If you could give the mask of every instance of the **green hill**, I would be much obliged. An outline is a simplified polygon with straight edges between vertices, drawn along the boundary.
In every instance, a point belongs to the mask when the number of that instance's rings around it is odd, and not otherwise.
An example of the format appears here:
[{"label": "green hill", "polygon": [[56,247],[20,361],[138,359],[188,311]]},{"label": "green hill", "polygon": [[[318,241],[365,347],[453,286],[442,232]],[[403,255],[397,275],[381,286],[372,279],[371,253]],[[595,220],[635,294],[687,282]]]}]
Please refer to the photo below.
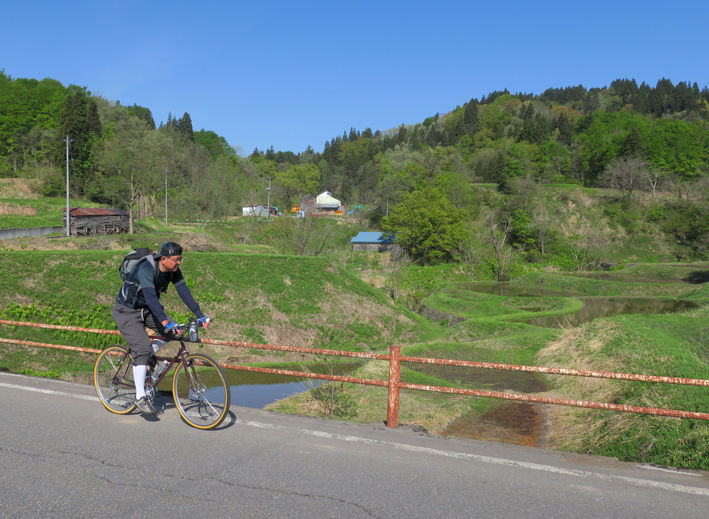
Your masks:
[{"label": "green hill", "polygon": [[[215,323],[209,337],[229,340],[366,351],[383,349],[396,342],[408,342],[430,334],[433,328],[421,318],[398,305],[383,294],[325,258],[251,254],[186,252],[183,271],[195,297],[207,314],[214,317]],[[117,267],[125,251],[25,251],[21,252],[0,252],[0,291],[3,295],[0,310],[3,318],[113,329],[110,307],[120,286]],[[173,289],[162,300],[170,315],[178,319],[185,318],[186,310]],[[80,345],[104,345],[116,338],[87,335],[80,337],[72,335]],[[53,335],[49,332],[16,330],[17,335]]]}]

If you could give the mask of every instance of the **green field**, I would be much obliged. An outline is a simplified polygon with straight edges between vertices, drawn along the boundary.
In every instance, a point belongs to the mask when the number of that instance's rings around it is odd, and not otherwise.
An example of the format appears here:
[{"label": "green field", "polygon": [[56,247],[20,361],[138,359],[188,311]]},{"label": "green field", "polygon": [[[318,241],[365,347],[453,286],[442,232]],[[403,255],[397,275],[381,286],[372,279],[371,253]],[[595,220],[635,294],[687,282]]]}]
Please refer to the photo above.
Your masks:
[{"label": "green field", "polygon": [[[541,365],[709,379],[707,265],[698,264],[640,264],[609,272],[574,274],[532,272],[507,284],[522,292],[543,288],[540,295],[501,295],[474,291],[477,286],[457,270],[415,269],[400,277],[401,300],[421,300],[421,313],[415,313],[391,298],[387,292],[362,281],[355,273],[383,271],[378,259],[367,253],[336,254],[319,257],[210,251],[185,253],[184,274],[206,313],[216,318],[208,338],[359,351],[386,351],[391,344],[403,344],[405,354],[531,365]],[[114,329],[109,310],[119,286],[117,267],[126,250],[85,250],[0,251],[0,317],[6,319]],[[680,467],[708,468],[709,423],[550,406],[540,406],[548,435],[537,445]],[[709,408],[708,389],[556,377],[491,376],[489,372],[433,369],[411,364],[402,370],[402,379],[408,382],[533,393],[570,398],[707,412]],[[459,426],[483,428],[510,408],[495,400],[406,391],[401,396],[400,422],[422,426],[434,433],[452,433]],[[386,392],[380,388],[334,384],[273,404],[270,409],[370,422],[386,419]],[[563,315],[578,310],[580,297],[649,297],[693,302],[696,306],[681,313],[619,315],[570,327],[548,328],[525,323],[531,317]],[[93,355],[1,345],[0,369],[88,382]],[[99,348],[117,341],[117,337],[0,325],[0,336]],[[250,351],[238,353],[216,349],[209,352],[230,361],[297,366],[317,359]],[[386,379],[386,363],[370,362],[358,367],[353,376]],[[162,300],[172,316],[181,321],[187,317],[173,289]],[[520,442],[519,438],[502,436],[495,428],[484,438]],[[194,228],[179,237],[202,236]],[[203,248],[228,248],[218,242]],[[129,238],[136,244],[146,235]]]}]

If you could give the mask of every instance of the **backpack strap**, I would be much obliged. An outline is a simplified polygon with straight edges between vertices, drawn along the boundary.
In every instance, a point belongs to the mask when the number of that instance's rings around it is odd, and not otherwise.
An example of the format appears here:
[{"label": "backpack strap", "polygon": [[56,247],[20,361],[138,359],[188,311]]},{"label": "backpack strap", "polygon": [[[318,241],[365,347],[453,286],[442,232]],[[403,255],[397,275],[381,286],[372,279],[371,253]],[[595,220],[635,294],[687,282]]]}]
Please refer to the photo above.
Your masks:
[{"label": "backpack strap", "polygon": [[123,283],[119,295],[127,304],[134,306],[143,288],[137,280],[137,272],[141,264],[145,261],[151,264],[154,272],[154,284],[157,285],[157,280],[159,273],[159,269],[157,264],[155,255],[151,253],[140,259],[127,279]]}]

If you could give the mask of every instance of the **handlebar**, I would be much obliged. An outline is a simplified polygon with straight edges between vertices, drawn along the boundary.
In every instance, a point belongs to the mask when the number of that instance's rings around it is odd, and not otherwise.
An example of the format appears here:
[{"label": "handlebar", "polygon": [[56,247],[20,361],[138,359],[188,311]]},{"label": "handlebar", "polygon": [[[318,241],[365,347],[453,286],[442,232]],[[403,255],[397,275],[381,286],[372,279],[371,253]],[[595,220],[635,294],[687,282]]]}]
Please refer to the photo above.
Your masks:
[{"label": "handlebar", "polygon": [[[205,327],[202,323],[192,317],[187,324],[177,324],[171,333],[172,337],[168,337],[169,339],[176,340],[181,339],[196,343],[201,342],[200,340],[198,331],[200,327]],[[185,331],[187,331],[187,337],[185,340],[184,335]],[[209,319],[207,323],[211,323],[211,319]]]}]

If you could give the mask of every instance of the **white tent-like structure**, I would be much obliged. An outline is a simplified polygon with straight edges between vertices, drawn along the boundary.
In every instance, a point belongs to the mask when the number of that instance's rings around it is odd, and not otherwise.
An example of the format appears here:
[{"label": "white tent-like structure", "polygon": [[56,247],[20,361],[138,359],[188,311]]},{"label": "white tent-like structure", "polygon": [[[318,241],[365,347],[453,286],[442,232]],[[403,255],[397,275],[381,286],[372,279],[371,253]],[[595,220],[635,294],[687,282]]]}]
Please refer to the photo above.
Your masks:
[{"label": "white tent-like structure", "polygon": [[325,191],[319,194],[308,197],[302,200],[301,208],[306,214],[315,213],[327,213],[341,211],[343,210],[343,206],[342,202],[334,197],[330,191]]},{"label": "white tent-like structure", "polygon": [[248,216],[265,217],[269,215],[269,211],[264,205],[260,204],[251,204],[249,205],[244,205],[242,208],[242,212],[243,216]]},{"label": "white tent-like structure", "polygon": [[315,209],[321,211],[325,210],[329,210],[336,211],[341,210],[342,205],[340,201],[332,196],[328,190],[316,196],[315,205]]}]

